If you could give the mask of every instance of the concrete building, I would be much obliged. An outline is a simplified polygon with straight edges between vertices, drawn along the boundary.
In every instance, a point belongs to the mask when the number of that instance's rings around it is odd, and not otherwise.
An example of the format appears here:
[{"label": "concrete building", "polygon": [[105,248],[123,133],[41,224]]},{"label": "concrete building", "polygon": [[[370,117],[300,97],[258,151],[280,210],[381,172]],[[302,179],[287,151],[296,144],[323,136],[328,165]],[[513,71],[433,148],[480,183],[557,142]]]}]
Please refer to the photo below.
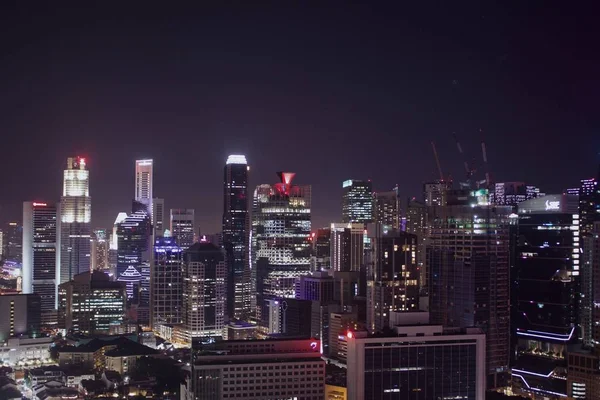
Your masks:
[{"label": "concrete building", "polygon": [[176,239],[172,237],[156,237],[154,245],[154,250],[151,291],[152,326],[155,331],[159,332],[159,326],[165,324],[170,325],[175,324],[179,324],[183,322],[183,252],[176,242]]},{"label": "concrete building", "polygon": [[153,199],[153,159],[143,159],[141,160],[136,160],[135,173],[135,189],[134,200],[145,205],[145,210],[153,221],[152,217],[153,207],[152,201]]},{"label": "concrete building", "polygon": [[195,226],[194,213],[194,209],[170,209],[170,226],[171,236],[175,238],[179,246],[184,250],[188,248],[194,244]]},{"label": "concrete building", "polygon": [[212,344],[200,345],[193,348],[193,364],[190,378],[187,382],[183,395],[190,399],[197,398],[207,400],[235,399],[244,398],[258,400],[278,398],[293,399],[320,400],[324,399],[325,377],[325,362],[321,358],[319,341],[312,339],[298,340],[298,339],[224,341]]},{"label": "concrete building", "polygon": [[3,343],[12,337],[18,337],[25,336],[34,337],[39,336],[40,332],[41,318],[41,299],[39,295],[35,294],[15,294],[11,295],[4,295],[0,296],[0,334],[0,343]]},{"label": "concrete building", "polygon": [[364,224],[360,223],[332,223],[330,231],[331,235],[330,243],[331,243],[330,257],[331,261],[331,269],[334,271],[360,271],[364,264]]},{"label": "concrete building", "polygon": [[30,362],[34,360],[42,360],[46,362],[50,362],[50,346],[54,340],[50,337],[41,337],[37,338],[11,338],[7,340],[3,346],[0,346],[0,360],[4,365],[15,366],[19,361]]}]

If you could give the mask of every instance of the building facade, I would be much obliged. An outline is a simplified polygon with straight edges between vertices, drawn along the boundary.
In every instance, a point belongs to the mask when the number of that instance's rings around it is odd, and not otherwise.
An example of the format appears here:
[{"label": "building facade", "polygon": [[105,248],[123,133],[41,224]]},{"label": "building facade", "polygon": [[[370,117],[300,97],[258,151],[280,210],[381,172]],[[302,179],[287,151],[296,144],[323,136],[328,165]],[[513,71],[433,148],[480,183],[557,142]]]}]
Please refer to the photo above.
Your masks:
[{"label": "building facade", "polygon": [[372,183],[370,181],[350,180],[343,181],[342,186],[343,190],[342,199],[342,221],[346,223],[352,222],[365,224],[373,221],[374,203],[372,187]]},{"label": "building facade", "polygon": [[320,400],[324,399],[325,375],[325,361],[321,360],[320,346],[317,339],[297,340],[278,339],[274,340],[256,340],[226,341],[194,347],[191,379],[187,383],[185,397],[212,400],[248,398],[259,400],[276,399],[291,399]]},{"label": "building facade", "polygon": [[398,185],[392,191],[382,192],[374,192],[374,222],[387,226],[393,229],[400,230],[400,222],[401,212],[398,194]]},{"label": "building facade", "polygon": [[154,198],[152,201],[152,213],[153,233],[155,237],[159,237],[164,235],[165,226],[164,224],[165,212],[164,203],[164,199],[160,198]]},{"label": "building facade", "polygon": [[91,224],[91,199],[89,189],[89,171],[86,165],[86,160],[81,157],[69,157],[67,161],[67,167],[64,171],[63,178],[63,191],[61,199],[60,216],[61,233],[60,252],[60,283],[69,281],[77,274],[90,271],[91,263],[91,238],[92,233]]},{"label": "building facade", "polygon": [[151,292],[152,326],[155,331],[158,331],[160,325],[179,324],[183,322],[183,252],[176,242],[175,238],[171,237],[156,237],[154,245],[154,253]]},{"label": "building facade", "polygon": [[33,202],[24,202],[23,211],[23,268],[22,272],[23,280],[23,294],[29,294],[33,293],[40,296],[42,316],[47,316],[55,321],[56,318],[51,318],[57,307],[57,293],[60,276],[59,266],[60,262],[60,224],[58,218],[61,208],[49,203]]},{"label": "building facade", "polygon": [[310,272],[311,252],[311,186],[301,186],[291,185],[295,173],[279,172],[281,182],[273,185],[259,185],[254,192],[254,196],[252,232],[252,263],[255,285],[256,296],[261,298],[274,297],[295,297],[295,279]]},{"label": "building facade", "polygon": [[6,229],[3,233],[3,255],[5,259],[11,261],[22,262],[22,250],[23,230],[23,226],[17,222],[7,222]]},{"label": "building facade", "polygon": [[226,258],[222,249],[208,242],[199,242],[194,244],[184,252],[183,257],[184,266],[183,273],[183,319],[186,342],[191,344],[195,338],[216,338],[224,336],[225,322],[225,313],[227,304],[226,291]]},{"label": "building facade", "polygon": [[0,319],[0,343],[5,343],[10,337],[19,337],[24,336],[35,337],[40,334],[41,316],[41,299],[39,295],[33,294],[15,294],[13,295],[4,295],[0,296],[0,315],[5,316]]},{"label": "building facade", "polygon": [[330,251],[331,269],[334,271],[360,271],[364,264],[364,224],[360,223],[332,223],[330,231],[331,232],[330,241],[331,246]]},{"label": "building facade", "polygon": [[86,334],[108,334],[113,326],[118,326],[122,324],[125,318],[126,304],[127,297],[124,283],[111,281],[108,275],[100,271],[77,274],[74,279],[59,286],[59,305],[58,312],[59,328],[64,329],[68,332],[80,332]]},{"label": "building facade", "polygon": [[365,332],[347,331],[347,386],[348,398],[357,400],[410,399],[464,399],[485,400],[485,335],[481,330],[474,328],[463,331],[444,331],[443,326],[429,325],[395,327],[395,332],[386,336],[368,337]]},{"label": "building facade", "polygon": [[224,170],[224,197],[222,229],[222,237],[223,245],[227,253],[228,267],[228,286],[227,290],[229,300],[227,314],[234,319],[246,319],[251,312],[250,291],[249,241],[248,184],[248,173],[249,169],[245,156],[241,155],[229,155]]},{"label": "building facade", "polygon": [[142,160],[136,160],[135,175],[135,190],[134,199],[145,206],[146,210],[152,221],[153,203],[152,205],[153,195],[153,159],[144,159]]},{"label": "building facade", "polygon": [[447,205],[447,196],[452,187],[452,182],[448,181],[442,181],[439,180],[431,182],[425,182],[423,185],[423,200],[426,206],[443,206]]},{"label": "building facade", "polygon": [[539,396],[567,395],[567,365],[566,354],[568,346],[577,342],[579,317],[580,289],[580,258],[578,196],[562,195],[547,195],[519,203],[515,269],[513,284],[515,317],[512,323],[516,338],[515,361],[513,367],[513,386],[516,390]]},{"label": "building facade", "polygon": [[95,229],[93,232],[91,244],[91,270],[101,270],[106,271],[110,269],[109,260],[109,245],[107,233],[106,229]]},{"label": "building facade", "polygon": [[195,222],[194,209],[170,209],[170,226],[171,236],[176,238],[178,245],[184,250],[188,248],[194,244],[195,226]]}]

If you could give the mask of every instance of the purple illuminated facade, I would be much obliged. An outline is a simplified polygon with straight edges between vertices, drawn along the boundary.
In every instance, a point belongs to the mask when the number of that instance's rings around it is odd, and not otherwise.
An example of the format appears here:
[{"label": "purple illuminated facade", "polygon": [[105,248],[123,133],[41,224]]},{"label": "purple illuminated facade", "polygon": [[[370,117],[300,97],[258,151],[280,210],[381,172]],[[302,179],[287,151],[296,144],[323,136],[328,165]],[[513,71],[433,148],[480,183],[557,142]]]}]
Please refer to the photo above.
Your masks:
[{"label": "purple illuminated facade", "polygon": [[173,237],[159,237],[155,239],[154,248],[154,260],[151,287],[151,308],[152,326],[156,331],[160,325],[169,324],[178,324],[183,322],[182,309],[182,300],[183,296],[182,289],[183,282],[182,267],[182,250]]}]

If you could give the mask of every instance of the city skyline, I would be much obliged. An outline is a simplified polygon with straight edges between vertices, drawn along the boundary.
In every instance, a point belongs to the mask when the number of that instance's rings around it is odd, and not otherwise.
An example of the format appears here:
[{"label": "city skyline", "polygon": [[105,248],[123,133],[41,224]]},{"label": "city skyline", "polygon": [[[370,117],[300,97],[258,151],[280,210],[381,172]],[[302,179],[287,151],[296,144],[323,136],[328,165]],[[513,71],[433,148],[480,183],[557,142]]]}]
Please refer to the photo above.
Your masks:
[{"label": "city skyline", "polygon": [[[600,141],[592,124],[597,95],[596,65],[586,55],[594,53],[593,35],[577,33],[598,29],[582,9],[577,22],[554,9],[538,10],[538,18],[525,19],[533,11],[523,3],[511,9],[498,5],[441,5],[437,12],[413,3],[404,10],[351,7],[298,8],[294,13],[275,7],[241,8],[238,15],[220,7],[180,11],[145,8],[146,19],[124,6],[118,18],[100,7],[93,15],[75,8],[46,19],[43,11],[32,17],[19,7],[7,10],[7,50],[12,58],[0,67],[0,73],[12,77],[3,89],[7,102],[0,112],[1,130],[7,134],[7,151],[0,160],[1,170],[10,171],[19,164],[19,174],[7,173],[0,185],[0,223],[19,219],[22,200],[58,201],[62,164],[71,153],[87,157],[94,203],[92,214],[93,227],[109,228],[118,212],[128,209],[134,177],[131,171],[135,159],[154,159],[154,196],[165,199],[167,208],[197,209],[197,225],[205,234],[219,231],[222,210],[215,200],[222,192],[222,162],[230,154],[245,154],[252,167],[249,189],[272,181],[272,170],[295,170],[303,182],[313,186],[314,227],[324,227],[339,217],[341,182],[347,179],[373,180],[375,191],[389,191],[398,183],[401,198],[420,195],[422,182],[439,177],[429,141],[435,141],[444,173],[462,179],[462,161],[451,135],[456,132],[469,159],[475,158],[481,168],[480,139],[486,138],[490,174],[495,182],[525,181],[553,194],[596,174]],[[566,161],[564,152],[569,141],[587,144],[578,158]],[[47,150],[21,162],[33,142]],[[36,102],[29,102],[29,89],[35,87]],[[80,11],[92,23],[78,24]]]}]

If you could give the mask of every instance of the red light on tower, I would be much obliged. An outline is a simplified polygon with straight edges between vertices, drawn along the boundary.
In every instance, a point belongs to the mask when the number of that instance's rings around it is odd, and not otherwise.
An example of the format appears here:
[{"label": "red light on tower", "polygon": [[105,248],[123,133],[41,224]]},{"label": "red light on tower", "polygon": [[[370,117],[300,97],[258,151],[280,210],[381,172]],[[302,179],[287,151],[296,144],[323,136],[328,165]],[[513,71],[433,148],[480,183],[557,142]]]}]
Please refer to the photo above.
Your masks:
[{"label": "red light on tower", "polygon": [[351,339],[353,338],[353,334],[352,331],[348,331],[347,334],[347,338]]}]

